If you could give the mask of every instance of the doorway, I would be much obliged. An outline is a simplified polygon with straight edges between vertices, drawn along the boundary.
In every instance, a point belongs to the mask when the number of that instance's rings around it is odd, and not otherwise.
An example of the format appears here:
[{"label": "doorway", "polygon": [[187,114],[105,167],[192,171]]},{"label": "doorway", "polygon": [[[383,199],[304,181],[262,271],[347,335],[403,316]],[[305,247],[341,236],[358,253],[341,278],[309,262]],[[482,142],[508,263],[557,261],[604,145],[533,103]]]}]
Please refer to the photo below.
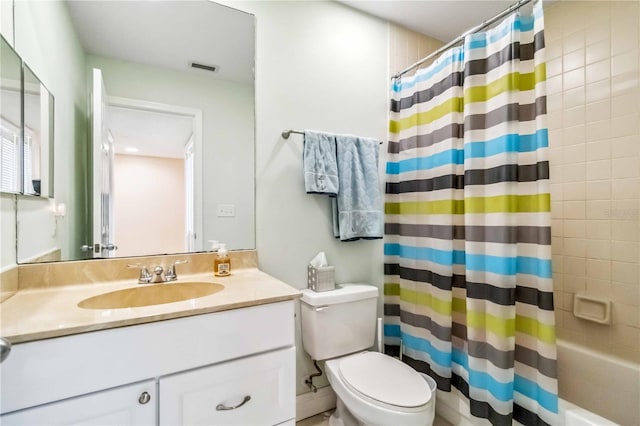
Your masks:
[{"label": "doorway", "polygon": [[197,187],[196,183],[197,153],[202,149],[199,134],[200,111],[170,105],[151,103],[146,101],[109,97],[106,112],[107,127],[113,139],[113,185],[112,190],[113,212],[113,232],[117,257],[145,255],[149,253],[179,253],[193,250],[196,244],[197,233]]}]

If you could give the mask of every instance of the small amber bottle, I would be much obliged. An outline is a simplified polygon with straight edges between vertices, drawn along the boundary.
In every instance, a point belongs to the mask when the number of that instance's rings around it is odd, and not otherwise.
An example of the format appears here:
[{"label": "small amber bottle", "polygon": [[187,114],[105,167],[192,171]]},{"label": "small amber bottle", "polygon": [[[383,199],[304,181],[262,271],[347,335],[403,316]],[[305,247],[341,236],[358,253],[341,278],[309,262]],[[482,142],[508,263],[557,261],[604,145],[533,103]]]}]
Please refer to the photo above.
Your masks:
[{"label": "small amber bottle", "polygon": [[229,276],[231,273],[231,263],[229,255],[225,244],[220,244],[216,257],[214,261],[214,275],[222,277],[223,276]]}]

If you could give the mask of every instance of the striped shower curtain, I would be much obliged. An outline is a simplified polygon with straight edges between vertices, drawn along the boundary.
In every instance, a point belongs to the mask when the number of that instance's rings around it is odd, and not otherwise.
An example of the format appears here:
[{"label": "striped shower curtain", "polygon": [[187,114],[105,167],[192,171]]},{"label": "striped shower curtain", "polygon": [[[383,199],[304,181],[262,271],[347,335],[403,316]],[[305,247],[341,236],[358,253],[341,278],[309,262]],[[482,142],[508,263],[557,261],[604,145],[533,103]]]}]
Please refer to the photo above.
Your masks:
[{"label": "striped shower curtain", "polygon": [[538,2],[530,16],[514,14],[489,31],[468,36],[462,46],[450,49],[429,66],[412,76],[394,80],[392,91],[389,152],[385,207],[385,351],[396,356],[402,347],[404,361],[435,379],[440,390],[451,391],[454,387],[469,400],[470,414],[487,419],[495,426],[516,423],[528,425],[554,424],[557,411],[556,353],[551,270],[548,137],[545,125],[546,103],[542,2]]}]

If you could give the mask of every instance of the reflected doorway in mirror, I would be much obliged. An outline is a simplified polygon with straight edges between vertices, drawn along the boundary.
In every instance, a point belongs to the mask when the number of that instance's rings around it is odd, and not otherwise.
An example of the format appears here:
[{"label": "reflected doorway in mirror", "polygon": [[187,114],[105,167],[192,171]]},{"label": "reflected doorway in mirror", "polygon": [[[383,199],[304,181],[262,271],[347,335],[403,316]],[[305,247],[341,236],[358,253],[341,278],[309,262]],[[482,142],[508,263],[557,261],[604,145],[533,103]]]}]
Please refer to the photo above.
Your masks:
[{"label": "reflected doorway in mirror", "polygon": [[[103,170],[101,180],[94,183],[99,199],[94,199],[95,221],[101,221],[94,224],[94,238],[101,238],[102,244],[98,253],[94,252],[95,257],[115,257],[144,255],[150,252],[173,253],[196,250],[196,236],[201,225],[196,217],[197,204],[201,204],[201,186],[196,184],[197,164],[194,159],[201,146],[201,110],[132,99],[112,97],[107,96],[103,119],[109,138],[109,145],[102,144],[103,155],[94,157],[94,170]],[[95,164],[98,159],[102,164]],[[96,129],[101,127],[94,123]]]}]

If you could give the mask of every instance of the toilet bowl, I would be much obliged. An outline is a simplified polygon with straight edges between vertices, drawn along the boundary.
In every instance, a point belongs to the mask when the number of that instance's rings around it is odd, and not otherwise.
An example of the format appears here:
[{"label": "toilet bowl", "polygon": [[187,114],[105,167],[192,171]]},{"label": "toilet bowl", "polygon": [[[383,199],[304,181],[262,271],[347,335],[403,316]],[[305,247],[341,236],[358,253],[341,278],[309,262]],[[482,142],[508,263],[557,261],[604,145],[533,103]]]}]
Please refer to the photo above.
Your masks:
[{"label": "toilet bowl", "polygon": [[374,425],[387,426],[396,425],[417,426],[432,425],[435,413],[433,401],[434,397],[426,381],[413,369],[395,358],[376,352],[363,352],[356,354],[326,361],[325,366],[327,377],[339,401],[337,409],[331,420],[331,426]]},{"label": "toilet bowl", "polygon": [[359,284],[342,284],[334,290],[319,293],[309,290],[302,290],[301,307],[302,339],[305,350],[314,360],[325,361],[325,372],[330,384],[337,396],[337,408],[329,421],[332,426],[378,425],[383,426],[415,425],[428,426],[432,424],[435,412],[435,396],[426,380],[415,370],[397,359],[381,353],[366,351],[374,344],[378,291],[377,287]]}]

